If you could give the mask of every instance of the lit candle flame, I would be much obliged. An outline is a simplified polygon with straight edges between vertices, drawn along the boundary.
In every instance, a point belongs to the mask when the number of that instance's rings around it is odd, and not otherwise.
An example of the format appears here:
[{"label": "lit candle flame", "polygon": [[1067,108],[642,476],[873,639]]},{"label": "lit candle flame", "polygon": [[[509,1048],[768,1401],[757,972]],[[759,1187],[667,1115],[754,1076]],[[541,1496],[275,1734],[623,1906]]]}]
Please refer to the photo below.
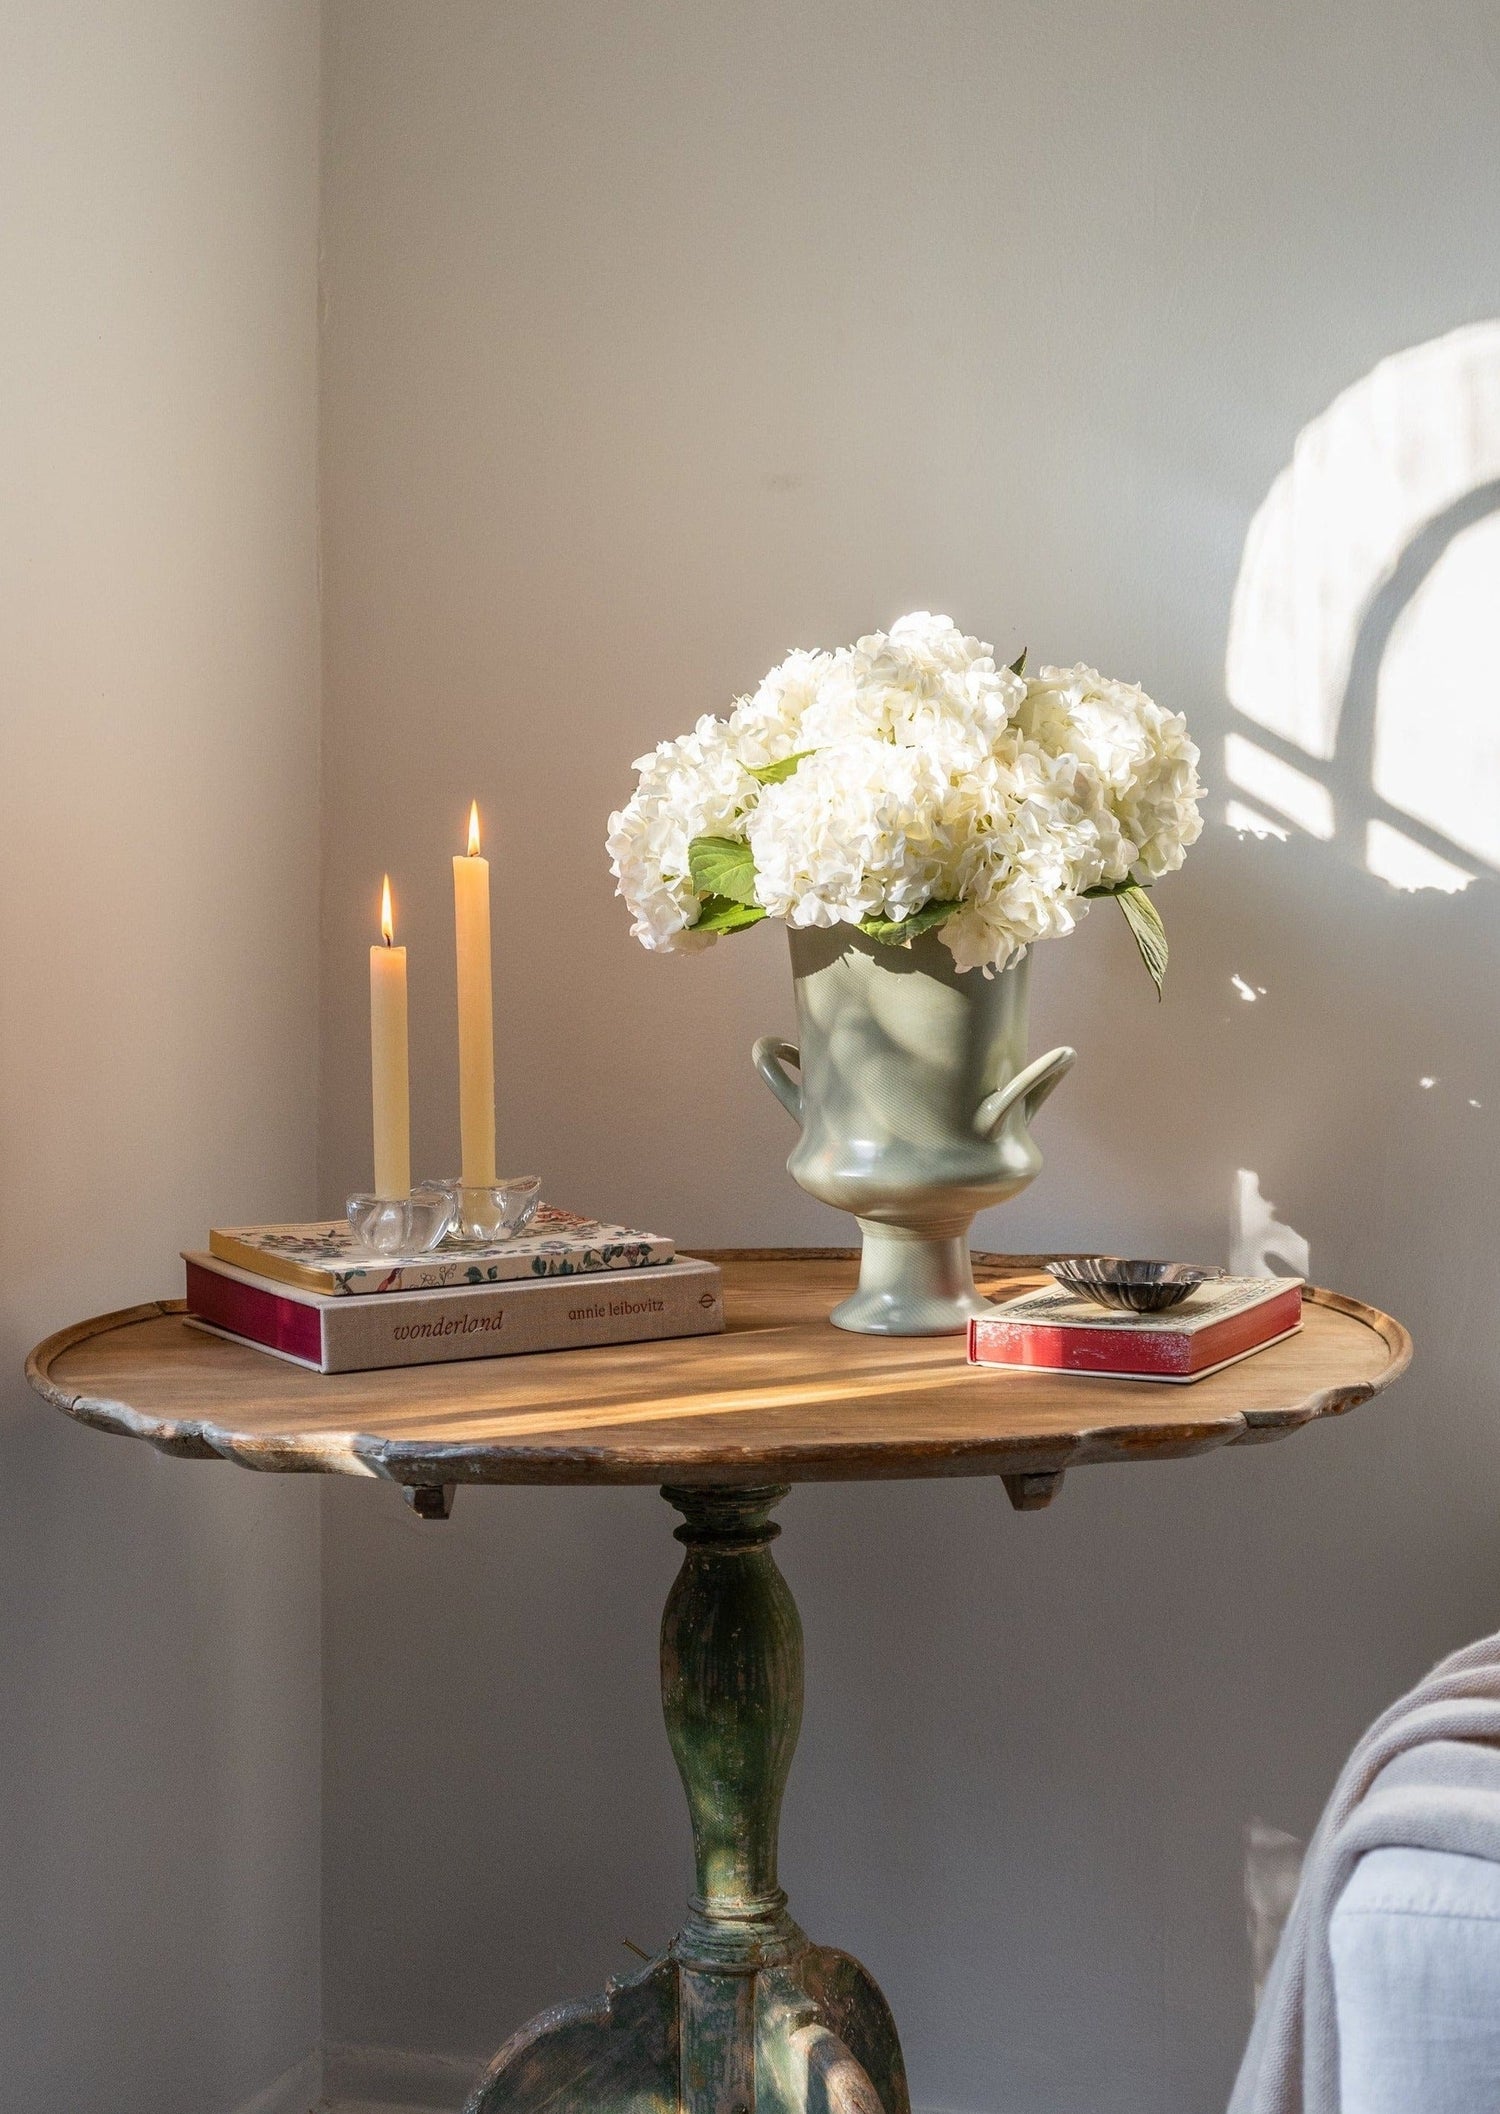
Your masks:
[{"label": "lit candle flame", "polygon": [[388,874],[383,877],[380,924],[383,942],[387,946],[393,945],[394,935],[394,926],[390,880]]},{"label": "lit candle flame", "polygon": [[467,853],[471,858],[480,856],[481,843],[477,801],[472,801],[468,827]]}]

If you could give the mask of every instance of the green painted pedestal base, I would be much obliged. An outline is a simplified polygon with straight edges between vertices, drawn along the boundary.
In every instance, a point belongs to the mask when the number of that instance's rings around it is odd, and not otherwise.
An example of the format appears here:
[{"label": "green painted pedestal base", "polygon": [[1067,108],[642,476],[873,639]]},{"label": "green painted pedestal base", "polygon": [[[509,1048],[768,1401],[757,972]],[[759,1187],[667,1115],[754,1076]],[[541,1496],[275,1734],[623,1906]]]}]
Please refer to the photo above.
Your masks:
[{"label": "green painted pedestal base", "polygon": [[794,1600],[771,1555],[771,1511],[787,1491],[776,1487],[744,1490],[668,1489],[663,1493],[686,1520],[676,1533],[687,1554],[662,1618],[662,1680],[665,1717],[692,1817],[697,1881],[687,1920],[663,1957],[629,1980],[611,1983],[601,1999],[566,2005],[531,2022],[500,2051],[465,2114],[910,2114],[903,2064],[890,2010],[870,1976],[849,1956],[812,1945],[791,1918],[777,1876],[778,1817],[802,1716],[802,1637]]}]

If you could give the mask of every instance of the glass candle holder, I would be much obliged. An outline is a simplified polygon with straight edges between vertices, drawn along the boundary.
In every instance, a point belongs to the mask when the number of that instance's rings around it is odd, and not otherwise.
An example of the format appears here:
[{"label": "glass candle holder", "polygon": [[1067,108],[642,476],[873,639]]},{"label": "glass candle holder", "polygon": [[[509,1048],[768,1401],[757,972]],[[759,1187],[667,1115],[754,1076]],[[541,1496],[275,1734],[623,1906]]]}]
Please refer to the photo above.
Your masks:
[{"label": "glass candle holder", "polygon": [[346,1204],[346,1215],[355,1247],[363,1252],[391,1258],[415,1257],[431,1253],[450,1230],[455,1208],[449,1185],[437,1181],[415,1184],[408,1198],[390,1199],[367,1195],[350,1196]]},{"label": "glass candle holder", "polygon": [[492,1185],[470,1186],[455,1178],[444,1185],[452,1211],[447,1243],[475,1247],[487,1246],[520,1234],[531,1221],[541,1201],[541,1179],[536,1175],[506,1177]]}]

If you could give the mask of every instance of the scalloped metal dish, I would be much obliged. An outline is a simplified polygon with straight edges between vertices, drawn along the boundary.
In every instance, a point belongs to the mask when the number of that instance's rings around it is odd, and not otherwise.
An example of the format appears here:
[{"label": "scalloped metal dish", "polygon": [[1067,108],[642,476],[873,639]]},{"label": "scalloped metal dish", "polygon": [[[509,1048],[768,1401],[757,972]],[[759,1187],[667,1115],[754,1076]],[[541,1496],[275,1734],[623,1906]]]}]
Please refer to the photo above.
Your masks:
[{"label": "scalloped metal dish", "polygon": [[1055,1260],[1047,1265],[1048,1272],[1064,1287],[1105,1307],[1142,1314],[1163,1312],[1183,1302],[1199,1285],[1223,1279],[1228,1273],[1221,1268],[1165,1261],[1104,1256],[1088,1256]]}]

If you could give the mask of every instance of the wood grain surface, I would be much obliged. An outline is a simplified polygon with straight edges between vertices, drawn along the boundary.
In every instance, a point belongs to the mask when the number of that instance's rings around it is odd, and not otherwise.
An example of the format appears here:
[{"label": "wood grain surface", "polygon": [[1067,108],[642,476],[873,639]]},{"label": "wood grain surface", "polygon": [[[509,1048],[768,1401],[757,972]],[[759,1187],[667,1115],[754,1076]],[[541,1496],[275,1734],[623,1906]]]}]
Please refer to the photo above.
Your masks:
[{"label": "wood grain surface", "polygon": [[[47,1339],[28,1360],[28,1380],[46,1400],[83,1422],[189,1457],[223,1457],[257,1469],[365,1474],[415,1486],[466,1483],[740,1484],[990,1474],[1041,1503],[1056,1485],[1039,1482],[1075,1465],[1189,1455],[1222,1445],[1269,1440],[1364,1401],[1391,1384],[1410,1362],[1410,1337],[1390,1316],[1331,1292],[1310,1290],[1301,1333],[1189,1387],[968,1367],[962,1338],[886,1339],[845,1334],[825,1319],[858,1275],[852,1251],[722,1250],[728,1332],[717,1336],[326,1377],[188,1327],[179,1302],[159,1302],[82,1322]],[[976,1256],[976,1277],[990,1296],[1005,1296],[1038,1281],[1042,1257]]]}]

